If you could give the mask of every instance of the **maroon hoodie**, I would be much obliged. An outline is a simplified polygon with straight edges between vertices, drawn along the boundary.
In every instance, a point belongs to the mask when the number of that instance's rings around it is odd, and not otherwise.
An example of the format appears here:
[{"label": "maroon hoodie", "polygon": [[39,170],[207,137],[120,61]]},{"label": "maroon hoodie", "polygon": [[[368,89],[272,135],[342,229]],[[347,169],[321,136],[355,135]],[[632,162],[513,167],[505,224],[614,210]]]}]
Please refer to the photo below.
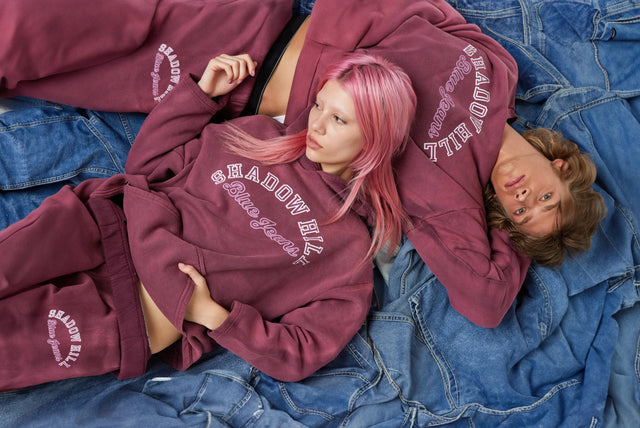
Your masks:
[{"label": "maroon hoodie", "polygon": [[[397,164],[400,194],[414,225],[405,232],[425,262],[448,290],[450,300],[455,309],[479,326],[497,326],[512,303],[524,279],[530,261],[512,250],[506,233],[487,230],[482,194],[496,159],[506,121],[512,117],[517,71],[515,62],[498,43],[467,22],[445,0],[318,0],[315,4],[302,52],[297,67],[285,122],[293,133],[305,126],[304,112],[326,67],[348,51],[361,50],[385,56],[405,69],[412,79],[418,98],[418,110],[412,133],[414,143]],[[21,93],[87,107],[123,111],[149,111],[178,75],[200,74],[207,60],[220,53],[249,52],[259,63],[289,17],[291,1],[248,1],[195,3],[164,0],[150,0],[131,10],[139,19],[129,20],[126,34],[119,28],[121,19],[108,13],[113,2],[101,6],[107,19],[94,22],[101,36],[99,43],[68,26],[67,15],[44,11],[37,16],[68,37],[55,46],[68,46],[76,40],[84,50],[53,51],[48,39],[24,30],[12,35],[17,45],[35,45],[20,56],[0,55],[0,85],[14,89],[3,94]],[[8,33],[3,23],[31,19],[30,0],[4,1],[0,7],[0,33]],[[254,80],[248,78],[237,90],[224,114],[237,114],[245,103]],[[87,3],[81,0],[59,0],[54,8],[81,8]],[[34,78],[77,69],[33,82],[21,82],[23,75]]]},{"label": "maroon hoodie", "polygon": [[[190,78],[185,80],[151,112],[133,146],[126,167],[127,174],[145,175],[147,184],[125,186],[124,206],[132,256],[138,275],[156,304],[185,337],[164,354],[165,360],[183,370],[218,343],[266,373],[280,380],[293,381],[306,377],[333,359],[361,326],[370,306],[373,276],[370,262],[363,262],[371,242],[366,225],[354,211],[334,223],[326,223],[339,209],[347,182],[339,177],[325,173],[304,156],[291,164],[269,166],[227,153],[221,140],[227,124],[206,124],[222,105],[209,99]],[[230,315],[221,327],[208,332],[203,326],[182,322],[193,288],[190,279],[176,268],[181,261],[195,266],[206,277],[214,300],[230,310]],[[284,132],[284,126],[267,116],[248,116],[233,121],[242,129],[260,138],[274,137]]]}]

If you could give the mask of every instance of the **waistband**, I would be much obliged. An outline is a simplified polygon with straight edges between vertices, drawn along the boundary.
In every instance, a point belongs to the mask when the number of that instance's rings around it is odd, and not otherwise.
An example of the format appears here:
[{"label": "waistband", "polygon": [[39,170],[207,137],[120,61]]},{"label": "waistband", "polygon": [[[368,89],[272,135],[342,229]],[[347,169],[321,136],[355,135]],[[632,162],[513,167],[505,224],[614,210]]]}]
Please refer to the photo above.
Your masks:
[{"label": "waistband", "polygon": [[265,88],[291,40],[297,31],[304,22],[308,16],[307,14],[294,14],[288,22],[268,52],[259,70],[247,104],[241,114],[242,116],[253,115],[257,114],[258,110]]},{"label": "waistband", "polygon": [[146,371],[147,363],[151,356],[146,330],[145,322],[138,290],[137,277],[130,252],[124,213],[117,201],[100,197],[88,199],[88,204],[99,227],[106,266],[110,277],[110,283],[119,329],[121,355],[120,370],[115,374],[119,379],[123,379],[142,375]]}]

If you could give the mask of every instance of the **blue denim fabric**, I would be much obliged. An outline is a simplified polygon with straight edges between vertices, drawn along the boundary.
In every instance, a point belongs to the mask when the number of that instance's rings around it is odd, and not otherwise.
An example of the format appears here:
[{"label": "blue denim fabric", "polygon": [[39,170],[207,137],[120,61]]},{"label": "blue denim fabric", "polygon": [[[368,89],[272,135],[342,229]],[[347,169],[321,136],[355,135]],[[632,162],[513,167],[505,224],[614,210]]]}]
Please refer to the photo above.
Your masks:
[{"label": "blue denim fabric", "polygon": [[144,115],[97,112],[26,98],[0,100],[0,108],[4,113],[0,114],[0,197],[0,230],[22,218],[39,205],[44,198],[56,192],[64,185],[75,185],[88,178],[110,176],[124,171],[125,160],[134,138],[140,128]]},{"label": "blue denim fabric", "polygon": [[616,427],[637,426],[640,411],[639,346],[640,330],[638,217],[640,213],[640,187],[634,171],[640,159],[640,74],[634,72],[639,44],[640,5],[633,1],[452,0],[466,17],[501,42],[520,63],[516,128],[549,127],[559,130],[593,154],[599,173],[597,184],[609,210],[589,252],[569,259],[557,270],[532,265],[522,291],[498,328],[484,329],[471,324],[448,304],[446,291],[405,240],[391,270],[388,283],[376,282],[377,301],[366,324],[334,362],[297,384],[279,382],[256,371],[224,350],[208,356],[186,372],[175,372],[155,360],[144,377],[122,381],[109,377],[74,379],[0,395],[0,425],[15,426],[238,426],[383,427]]},{"label": "blue denim fabric", "polygon": [[[618,338],[613,355],[608,348],[605,356],[611,359],[611,370],[591,364],[584,372],[611,374],[605,413],[604,427],[637,427],[640,404],[640,349],[637,259],[638,243],[636,234],[640,203],[636,173],[640,151],[636,143],[640,138],[640,75],[636,71],[635,59],[640,52],[640,5],[635,1],[513,1],[479,2],[460,0],[450,2],[460,9],[466,18],[494,37],[515,57],[519,64],[519,82],[516,108],[521,118],[517,124],[519,128],[546,126],[558,129],[594,155],[599,173],[598,182],[604,194],[615,198],[615,206],[609,203],[610,216],[618,218],[616,227],[607,227],[608,237],[617,244],[608,251],[593,249],[600,256],[591,266],[586,263],[583,275],[575,274],[577,278],[589,278],[590,272],[606,267],[612,258],[628,259],[620,265],[621,276],[612,275],[608,282],[615,285],[607,295],[610,306],[606,320],[609,327],[604,333]],[[597,379],[598,389],[606,379]]]}]

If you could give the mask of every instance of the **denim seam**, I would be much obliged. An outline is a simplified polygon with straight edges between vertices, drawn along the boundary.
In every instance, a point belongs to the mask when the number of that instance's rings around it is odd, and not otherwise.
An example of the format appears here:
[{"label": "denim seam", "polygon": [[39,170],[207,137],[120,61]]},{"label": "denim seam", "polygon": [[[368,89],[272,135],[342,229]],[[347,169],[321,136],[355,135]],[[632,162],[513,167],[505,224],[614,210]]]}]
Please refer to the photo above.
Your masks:
[{"label": "denim seam", "polygon": [[543,280],[534,269],[530,268],[529,271],[532,279],[535,279],[534,283],[542,296],[544,303],[543,308],[545,319],[544,321],[538,321],[538,330],[541,336],[541,341],[547,338],[553,326],[554,313],[550,295],[548,288]]},{"label": "denim seam", "polygon": [[[430,416],[436,416],[440,421],[449,423],[460,420],[473,409],[478,412],[489,415],[498,416],[507,416],[519,413],[527,412],[538,408],[550,400],[561,391],[580,385],[582,382],[577,379],[571,379],[556,385],[551,389],[542,397],[531,404],[524,406],[519,406],[504,410],[492,409],[477,403],[469,403],[459,408],[454,416],[437,416],[422,407],[421,411]],[[428,423],[427,426],[432,426],[436,423]]]},{"label": "denim seam", "polygon": [[[542,20],[540,16],[540,11],[547,2],[543,1],[538,3],[534,6],[535,10],[534,18],[536,23],[539,30],[537,33],[540,37],[538,49],[541,52],[545,52],[546,40],[546,36],[544,33],[544,29]],[[534,20],[530,19],[530,23]]]},{"label": "denim seam", "polygon": [[[604,17],[608,18],[614,15],[634,10],[637,10],[640,15],[640,8],[636,5],[629,4],[628,2],[619,2],[619,3],[609,6],[606,10]],[[620,21],[615,21],[618,22],[629,21],[636,22],[640,20],[640,16],[639,18],[627,19]]]},{"label": "denim seam", "polygon": [[0,126],[0,133],[10,132],[22,128],[28,128],[60,122],[71,122],[76,120],[79,118],[85,119],[80,116],[67,116],[62,118],[58,117],[46,119],[42,119],[28,122],[22,122],[14,123],[10,125]]},{"label": "denim seam", "polygon": [[[204,411],[209,415],[213,415],[218,416],[224,420],[229,421],[234,416],[250,401],[251,397],[255,392],[252,387],[241,378],[235,376],[231,376],[221,373],[213,371],[207,371],[205,374],[205,378],[199,387],[195,400],[179,414],[198,414]],[[223,378],[233,381],[245,388],[245,393],[241,400],[234,404],[232,408],[227,412],[223,414],[218,414],[209,410],[198,410],[194,408],[201,403],[202,398],[207,391],[214,376],[216,377]],[[254,414],[253,419],[259,416]]]},{"label": "denim seam", "polygon": [[389,384],[396,392],[398,398],[402,403],[408,407],[412,408],[416,408],[430,417],[439,421],[446,422],[448,421],[448,418],[433,413],[428,410],[421,402],[414,400],[409,400],[403,395],[402,390],[398,384],[394,381],[389,369],[386,367],[382,361],[380,361],[381,369],[382,373]]},{"label": "denim seam", "polygon": [[356,408],[357,404],[356,403],[358,399],[375,386],[379,384],[383,376],[382,359],[374,345],[372,345],[372,352],[377,371],[377,375],[372,381],[366,380],[366,382],[352,394],[349,400],[348,409],[348,415],[340,426],[345,426],[348,421],[350,416]]},{"label": "denim seam", "polygon": [[[570,109],[568,108],[561,114],[557,115],[554,120],[550,127],[555,128],[559,122],[568,117],[574,114],[582,111],[587,110],[600,104],[603,104],[619,98],[616,95],[606,96],[606,97],[595,100],[585,104],[580,104]],[[590,88],[580,88],[576,91],[585,92]],[[545,107],[541,116],[545,115],[548,109]]]},{"label": "denim seam", "polygon": [[120,162],[118,158],[114,152],[112,148],[99,131],[94,125],[95,117],[94,115],[90,119],[82,118],[87,127],[101,143],[118,169],[124,172],[124,166]]},{"label": "denim seam", "polygon": [[278,388],[284,400],[292,410],[299,414],[304,415],[313,415],[318,416],[325,420],[330,421],[334,420],[335,418],[332,414],[322,411],[313,409],[303,408],[296,405],[294,401],[291,397],[283,382],[278,382]]},{"label": "denim seam", "polygon": [[[638,239],[638,236],[636,232],[632,218],[626,214],[626,210],[622,209],[622,207],[619,207],[617,203],[614,206],[616,210],[625,220],[628,226],[632,232],[633,239],[637,248],[640,249],[640,243]],[[612,248],[617,248],[614,244]],[[608,234],[604,234],[608,238]]]},{"label": "denim seam", "polygon": [[519,50],[525,55],[530,62],[534,64],[547,73],[547,75],[554,79],[555,84],[548,83],[533,87],[526,91],[522,99],[526,100],[531,97],[542,93],[549,93],[565,86],[569,86],[569,83],[557,70],[549,68],[546,63],[543,63],[535,59],[529,52],[527,47],[532,48],[531,44],[530,35],[531,30],[527,28],[527,26],[523,24],[523,38],[526,40],[523,42],[507,37],[488,28],[485,29],[485,32],[497,40],[503,40]]},{"label": "denim seam", "polygon": [[606,69],[602,65],[599,56],[599,52],[598,47],[596,43],[595,37],[598,26],[600,12],[599,11],[594,14],[592,21],[594,32],[590,39],[590,42],[593,47],[594,59],[598,67],[601,71],[603,75],[604,79],[605,88],[608,92],[611,90],[609,74]]},{"label": "denim seam", "polygon": [[438,347],[434,338],[421,315],[420,304],[420,299],[414,299],[416,292],[410,301],[412,315],[418,327],[418,338],[428,349],[440,372],[447,402],[451,408],[455,408],[459,402],[460,397],[457,382],[454,374],[452,368]]},{"label": "denim seam", "polygon": [[72,178],[86,172],[110,176],[121,172],[120,171],[103,168],[81,168],[67,173],[45,178],[45,179],[34,180],[8,185],[4,185],[0,186],[0,190],[6,191],[19,190],[25,189],[36,186],[54,183]]},{"label": "denim seam", "polygon": [[120,123],[122,124],[124,130],[127,137],[128,142],[129,142],[131,146],[134,140],[135,140],[135,136],[132,130],[129,122],[126,115],[122,113],[118,113],[120,119]]},{"label": "denim seam", "polygon": [[407,278],[413,267],[413,257],[414,253],[410,252],[408,255],[409,259],[409,264],[408,262],[407,267],[402,274],[400,284],[401,284],[400,289],[400,295],[404,295],[406,291],[407,287]]}]

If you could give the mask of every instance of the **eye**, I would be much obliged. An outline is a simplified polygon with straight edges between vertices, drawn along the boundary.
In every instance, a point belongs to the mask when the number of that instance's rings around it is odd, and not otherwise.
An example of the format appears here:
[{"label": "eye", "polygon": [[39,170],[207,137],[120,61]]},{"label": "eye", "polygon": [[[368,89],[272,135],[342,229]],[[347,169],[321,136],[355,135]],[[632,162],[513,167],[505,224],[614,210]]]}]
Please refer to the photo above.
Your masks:
[{"label": "eye", "polygon": [[526,210],[527,209],[523,207],[515,211],[516,216],[517,215],[521,215],[525,213]]},{"label": "eye", "polygon": [[313,102],[314,108],[315,108],[319,110],[321,110],[321,108],[317,101],[315,101]]},{"label": "eye", "polygon": [[335,121],[341,124],[346,124],[346,123],[340,116],[336,115],[333,116]]},{"label": "eye", "polygon": [[541,199],[541,201],[545,201],[550,199],[552,195],[551,193],[546,193],[548,194],[543,195]]}]

